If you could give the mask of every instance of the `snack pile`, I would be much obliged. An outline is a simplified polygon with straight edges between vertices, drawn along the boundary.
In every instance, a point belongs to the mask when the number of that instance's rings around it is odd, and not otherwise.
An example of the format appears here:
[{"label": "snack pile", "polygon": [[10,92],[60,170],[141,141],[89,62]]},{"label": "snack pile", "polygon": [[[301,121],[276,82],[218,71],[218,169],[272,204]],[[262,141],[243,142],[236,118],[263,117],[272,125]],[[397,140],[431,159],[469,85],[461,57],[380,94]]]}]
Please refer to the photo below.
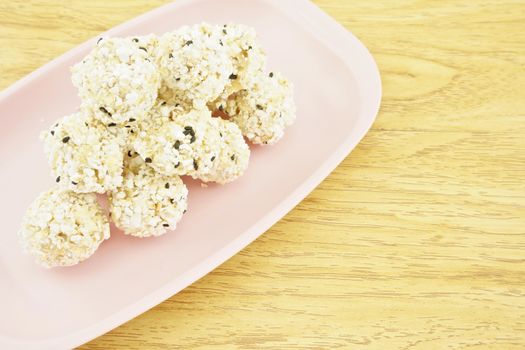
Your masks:
[{"label": "snack pile", "polygon": [[[150,35],[125,38],[101,38],[90,53],[72,68],[72,80],[82,101],[79,111],[62,118],[42,134],[44,148],[56,185],[42,194],[33,202],[25,215],[19,235],[23,247],[44,267],[75,265],[91,256],[102,242],[110,236],[110,220],[126,234],[138,237],[158,236],[175,229],[187,209],[188,191],[180,176],[186,175],[203,182],[229,183],[240,177],[248,166],[250,150],[244,138],[254,144],[273,144],[283,137],[285,128],[293,123],[295,115],[292,84],[278,72],[265,72],[266,57],[253,28],[238,24],[212,25],[204,23],[191,26],[185,26],[161,36]],[[96,200],[96,193],[107,193],[109,201],[109,219]]]}]

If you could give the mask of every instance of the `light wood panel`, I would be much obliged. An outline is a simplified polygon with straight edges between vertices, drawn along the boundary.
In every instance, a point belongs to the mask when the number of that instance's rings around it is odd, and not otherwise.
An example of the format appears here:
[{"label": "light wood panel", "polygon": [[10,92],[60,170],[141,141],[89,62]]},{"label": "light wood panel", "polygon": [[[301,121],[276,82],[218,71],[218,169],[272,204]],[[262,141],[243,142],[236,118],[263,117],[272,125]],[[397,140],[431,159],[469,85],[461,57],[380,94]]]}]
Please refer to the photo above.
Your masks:
[{"label": "light wood panel", "polygon": [[[360,38],[374,54],[382,74],[384,97],[378,120],[360,145],[312,194],[258,240],[203,279],[148,312],[82,347],[82,349],[251,349],[330,349],[334,348],[371,349],[523,349],[525,345],[525,5],[524,1],[475,1],[383,0],[369,1],[317,0],[317,4]],[[55,57],[100,32],[166,2],[158,0],[84,1],[28,1],[4,0],[0,3],[1,89]]]}]

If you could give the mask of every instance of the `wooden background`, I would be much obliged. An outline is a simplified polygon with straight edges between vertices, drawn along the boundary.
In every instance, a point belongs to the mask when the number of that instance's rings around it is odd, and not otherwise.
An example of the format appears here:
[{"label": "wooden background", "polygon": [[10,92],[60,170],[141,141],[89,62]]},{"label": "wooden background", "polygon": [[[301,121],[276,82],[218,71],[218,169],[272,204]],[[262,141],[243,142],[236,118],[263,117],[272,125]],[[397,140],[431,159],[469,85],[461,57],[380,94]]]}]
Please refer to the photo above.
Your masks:
[{"label": "wooden background", "polygon": [[[496,0],[432,1],[415,0],[389,1],[316,0],[318,5],[359,37],[376,57],[383,78],[384,97],[378,119],[361,144],[309,197],[253,244],[198,282],[148,312],[82,347],[82,349],[252,349],[335,349],[525,349],[525,1]],[[35,1],[1,0],[0,5],[0,90],[53,58],[102,31],[166,2],[161,0],[91,1]]]}]

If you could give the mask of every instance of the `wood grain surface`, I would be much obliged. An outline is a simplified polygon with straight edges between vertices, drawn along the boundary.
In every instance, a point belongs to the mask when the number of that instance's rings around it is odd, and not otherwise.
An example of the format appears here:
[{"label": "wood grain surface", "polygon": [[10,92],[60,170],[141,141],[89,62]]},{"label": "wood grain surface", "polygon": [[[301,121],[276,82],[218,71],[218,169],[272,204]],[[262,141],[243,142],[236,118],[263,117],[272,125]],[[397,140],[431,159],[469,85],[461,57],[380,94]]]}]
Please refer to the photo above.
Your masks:
[{"label": "wood grain surface", "polygon": [[[143,315],[80,348],[86,349],[293,349],[525,349],[525,2],[521,0],[433,1],[427,0],[373,1],[316,0],[318,5],[360,38],[376,57],[383,78],[384,97],[377,121],[359,146],[312,194],[258,240],[198,282]],[[102,31],[166,2],[161,0],[79,1],[0,1],[0,90],[53,58]]]}]

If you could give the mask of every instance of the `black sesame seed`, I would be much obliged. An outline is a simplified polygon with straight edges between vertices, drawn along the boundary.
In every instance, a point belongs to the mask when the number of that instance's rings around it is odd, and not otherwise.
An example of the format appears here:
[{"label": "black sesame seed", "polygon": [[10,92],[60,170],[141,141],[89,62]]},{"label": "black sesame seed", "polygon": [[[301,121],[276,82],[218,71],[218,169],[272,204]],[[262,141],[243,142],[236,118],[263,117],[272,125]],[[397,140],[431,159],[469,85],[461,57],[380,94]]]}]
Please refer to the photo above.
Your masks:
[{"label": "black sesame seed", "polygon": [[180,105],[181,104],[177,103],[176,102],[175,107],[179,107]]},{"label": "black sesame seed", "polygon": [[103,41],[103,38],[101,37],[97,40],[97,46],[98,44],[102,39]]},{"label": "black sesame seed", "polygon": [[223,30],[223,34],[225,34],[226,36],[227,32],[224,28]]},{"label": "black sesame seed", "polygon": [[145,160],[146,163],[152,163],[152,159],[150,157],[146,157]]},{"label": "black sesame seed", "polygon": [[183,212],[184,215],[187,211],[187,210],[186,208]]},{"label": "black sesame seed", "polygon": [[52,134],[50,135],[52,135],[56,134],[55,133],[54,129],[53,131],[52,129],[50,133]]},{"label": "black sesame seed", "polygon": [[171,53],[169,53],[169,58],[173,58],[173,54]]},{"label": "black sesame seed", "polygon": [[250,46],[249,45],[248,50],[251,50],[252,48],[252,46]]},{"label": "black sesame seed", "polygon": [[133,134],[135,131],[132,129],[129,131]]},{"label": "black sesame seed", "polygon": [[165,186],[166,189],[169,189],[170,187],[169,183],[166,183]]},{"label": "black sesame seed", "polygon": [[78,183],[74,181],[70,182],[74,185],[78,185]]},{"label": "black sesame seed", "polygon": [[271,71],[269,74],[269,77],[273,77],[274,75],[273,71],[272,73]]},{"label": "black sesame seed", "polygon": [[129,156],[127,157],[132,157],[132,154],[130,150],[129,150],[127,154]]},{"label": "black sesame seed", "polygon": [[131,128],[131,126],[130,125],[126,125],[125,128]]},{"label": "black sesame seed", "polygon": [[59,175],[56,179],[57,184],[59,181],[60,183],[60,177]]},{"label": "black sesame seed", "polygon": [[231,74],[229,77],[229,79],[234,80],[238,78],[239,77],[235,74]]},{"label": "black sesame seed", "polygon": [[223,135],[220,131],[220,136],[222,139]]},{"label": "black sesame seed", "polygon": [[263,106],[262,106],[258,104],[256,106],[257,109],[262,110],[263,110]]},{"label": "black sesame seed", "polygon": [[71,137],[67,136],[63,138],[62,141],[63,143],[67,143],[70,139],[70,138]]},{"label": "black sesame seed", "polygon": [[230,159],[233,161],[235,160],[235,155],[236,154],[232,155]]},{"label": "black sesame seed", "polygon": [[84,122],[85,126],[88,127],[89,127],[88,123],[86,122]]},{"label": "black sesame seed", "polygon": [[191,130],[194,129],[190,126],[185,126],[184,129],[187,130]]},{"label": "black sesame seed", "polygon": [[174,143],[173,147],[177,150],[179,149],[180,145],[180,141],[178,140]]},{"label": "black sesame seed", "polygon": [[182,79],[179,77],[174,80],[179,81]]},{"label": "black sesame seed", "polygon": [[168,200],[171,202],[169,203],[174,204],[175,200],[172,198]]},{"label": "black sesame seed", "polygon": [[195,170],[198,170],[198,164],[196,160],[194,158],[193,162],[193,166]]},{"label": "black sesame seed", "polygon": [[225,110],[224,109],[223,105],[221,104],[218,109],[221,111]]},{"label": "black sesame seed", "polygon": [[162,225],[165,227],[169,227],[169,224],[166,223]]},{"label": "black sesame seed", "polygon": [[138,38],[133,38],[132,41],[138,43],[139,42]]},{"label": "black sesame seed", "polygon": [[135,118],[131,118],[130,117],[129,122],[134,122],[137,120]]},{"label": "black sesame seed", "polygon": [[113,127],[117,125],[116,123],[112,122],[113,123],[109,123],[108,126],[109,127]]},{"label": "black sesame seed", "polygon": [[214,161],[216,157],[214,156],[212,156],[211,159],[212,163]]},{"label": "black sesame seed", "polygon": [[161,107],[162,106],[166,105],[166,101],[164,101],[161,103]]},{"label": "black sesame seed", "polygon": [[226,28],[227,26],[227,24],[224,24],[223,27]]},{"label": "black sesame seed", "polygon": [[174,164],[174,168],[178,168],[180,166],[180,162],[178,162],[175,166]]},{"label": "black sesame seed", "polygon": [[142,47],[139,47],[139,49],[144,50],[146,52],[148,52],[146,48]]},{"label": "black sesame seed", "polygon": [[221,46],[224,46],[222,40],[220,40],[219,43]]},{"label": "black sesame seed", "polygon": [[188,46],[194,43],[192,42],[194,41],[190,40],[186,42],[186,46]]},{"label": "black sesame seed", "polygon": [[104,113],[105,113],[110,116],[111,116],[111,113],[107,111],[108,110],[104,107],[100,107],[99,110]]}]

